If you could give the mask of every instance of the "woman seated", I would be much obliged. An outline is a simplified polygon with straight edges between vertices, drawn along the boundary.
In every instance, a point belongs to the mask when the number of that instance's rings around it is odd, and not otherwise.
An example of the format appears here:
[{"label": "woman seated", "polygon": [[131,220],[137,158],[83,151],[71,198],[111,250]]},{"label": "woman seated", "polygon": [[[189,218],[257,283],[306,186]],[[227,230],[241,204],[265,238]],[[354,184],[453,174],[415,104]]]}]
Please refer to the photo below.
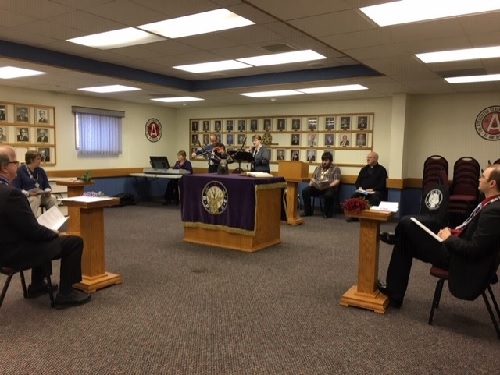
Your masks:
[{"label": "woman seated", "polygon": [[[175,205],[179,205],[179,198],[178,179],[170,179],[167,185],[165,196],[165,200],[164,205],[167,205],[171,203]],[[173,167],[173,169],[182,169],[187,170],[191,175],[193,172],[192,166],[190,161],[186,159],[186,152],[183,150],[179,150],[177,154],[177,161]]]}]

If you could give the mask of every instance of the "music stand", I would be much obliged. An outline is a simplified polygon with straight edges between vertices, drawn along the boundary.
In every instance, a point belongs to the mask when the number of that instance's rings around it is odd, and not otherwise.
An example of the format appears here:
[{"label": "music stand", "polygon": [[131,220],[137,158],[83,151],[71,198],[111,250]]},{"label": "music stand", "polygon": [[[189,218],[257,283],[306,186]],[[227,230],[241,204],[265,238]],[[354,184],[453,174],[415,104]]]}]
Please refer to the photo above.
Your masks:
[{"label": "music stand", "polygon": [[242,161],[251,162],[255,161],[254,160],[252,153],[242,150],[236,150],[231,156],[234,160],[238,162],[238,168],[237,168],[232,172],[235,173],[241,173],[244,171],[241,167],[241,165]]}]

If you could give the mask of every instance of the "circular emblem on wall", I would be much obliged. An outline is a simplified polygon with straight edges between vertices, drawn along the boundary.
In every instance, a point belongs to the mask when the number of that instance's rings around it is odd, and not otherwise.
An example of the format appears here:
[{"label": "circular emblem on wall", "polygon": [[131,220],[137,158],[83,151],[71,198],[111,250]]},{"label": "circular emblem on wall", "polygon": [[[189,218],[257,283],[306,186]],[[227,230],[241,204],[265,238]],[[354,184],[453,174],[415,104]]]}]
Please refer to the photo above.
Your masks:
[{"label": "circular emblem on wall", "polygon": [[151,142],[156,142],[160,140],[162,135],[162,126],[159,120],[154,118],[149,118],[151,119],[148,119],[145,125],[145,135],[147,139]]},{"label": "circular emblem on wall", "polygon": [[217,181],[211,181],[205,185],[202,191],[202,204],[206,211],[212,214],[221,214],[226,210],[228,202],[228,194],[227,190],[223,184]]},{"label": "circular emblem on wall", "polygon": [[429,191],[425,197],[425,203],[427,208],[432,211],[435,210],[439,209],[440,206],[443,201],[443,196],[442,192],[438,189],[431,189],[433,190]]},{"label": "circular emblem on wall", "polygon": [[475,128],[477,133],[483,138],[487,140],[494,141],[500,140],[500,105],[488,107],[482,110],[478,115],[475,122]]}]

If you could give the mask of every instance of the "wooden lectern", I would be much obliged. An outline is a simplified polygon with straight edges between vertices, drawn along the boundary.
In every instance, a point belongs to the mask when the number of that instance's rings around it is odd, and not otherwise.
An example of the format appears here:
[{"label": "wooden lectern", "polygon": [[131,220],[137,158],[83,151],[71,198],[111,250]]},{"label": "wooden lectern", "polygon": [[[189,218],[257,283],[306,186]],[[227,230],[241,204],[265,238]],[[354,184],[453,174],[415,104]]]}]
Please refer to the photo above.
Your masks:
[{"label": "wooden lectern", "polygon": [[389,303],[388,297],[378,291],[376,284],[378,273],[379,251],[379,237],[380,223],[389,220],[393,213],[388,211],[363,210],[361,213],[356,213],[345,211],[345,216],[358,218],[360,222],[359,243],[358,278],[357,285],[353,285],[350,289],[343,294],[340,301],[340,305],[347,306],[354,306],[371,310],[378,313],[384,313]]},{"label": "wooden lectern", "polygon": [[[83,181],[76,178],[71,178],[73,179],[55,180],[56,185],[63,186],[67,186],[67,196],[69,197],[82,196],[84,192],[84,186],[89,185],[93,185],[95,181]],[[76,207],[68,207],[68,222],[67,231],[73,233],[79,233],[80,229],[80,208]]]},{"label": "wooden lectern", "polygon": [[279,161],[278,166],[278,175],[285,178],[287,185],[287,205],[286,209],[287,219],[287,224],[294,225],[301,225],[304,219],[298,218],[297,213],[298,182],[309,181],[309,164],[301,161]]}]

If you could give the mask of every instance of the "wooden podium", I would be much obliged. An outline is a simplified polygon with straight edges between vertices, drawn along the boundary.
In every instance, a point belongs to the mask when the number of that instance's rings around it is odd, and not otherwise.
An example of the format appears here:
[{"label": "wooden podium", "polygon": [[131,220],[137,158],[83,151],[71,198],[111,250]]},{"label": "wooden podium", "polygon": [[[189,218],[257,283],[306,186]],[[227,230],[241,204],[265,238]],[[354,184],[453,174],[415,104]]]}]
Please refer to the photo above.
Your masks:
[{"label": "wooden podium", "polygon": [[[82,196],[84,192],[84,186],[88,185],[92,185],[95,183],[92,181],[84,181],[74,178],[70,179],[60,180],[55,180],[56,185],[63,186],[67,186],[67,196],[69,197]],[[80,207],[68,207],[68,227],[67,231],[73,233],[79,233],[80,229]]]},{"label": "wooden podium", "polygon": [[118,205],[120,201],[117,197],[104,200],[98,200],[90,202],[85,202],[73,200],[63,200],[64,205],[79,210],[79,223],[80,227],[77,232],[72,232],[68,230],[68,234],[78,234],[84,239],[84,249],[82,257],[82,281],[74,286],[75,287],[89,293],[95,292],[98,289],[108,286],[122,283],[122,279],[120,275],[106,272],[105,267],[104,225],[104,217],[103,208]]},{"label": "wooden podium", "polygon": [[378,291],[376,284],[378,273],[379,251],[379,240],[380,222],[385,222],[391,217],[393,213],[388,211],[383,211],[365,210],[360,213],[356,213],[345,211],[346,216],[360,219],[359,244],[358,277],[357,285],[352,286],[348,291],[344,293],[340,300],[340,304],[344,306],[354,306],[372,310],[378,313],[384,313],[389,303],[388,297]]},{"label": "wooden podium", "polygon": [[281,176],[285,178],[287,186],[287,205],[286,210],[287,220],[287,224],[294,225],[300,225],[303,223],[303,219],[298,217],[297,212],[298,182],[309,181],[309,164],[299,161],[279,161],[278,166],[278,176]]}]

